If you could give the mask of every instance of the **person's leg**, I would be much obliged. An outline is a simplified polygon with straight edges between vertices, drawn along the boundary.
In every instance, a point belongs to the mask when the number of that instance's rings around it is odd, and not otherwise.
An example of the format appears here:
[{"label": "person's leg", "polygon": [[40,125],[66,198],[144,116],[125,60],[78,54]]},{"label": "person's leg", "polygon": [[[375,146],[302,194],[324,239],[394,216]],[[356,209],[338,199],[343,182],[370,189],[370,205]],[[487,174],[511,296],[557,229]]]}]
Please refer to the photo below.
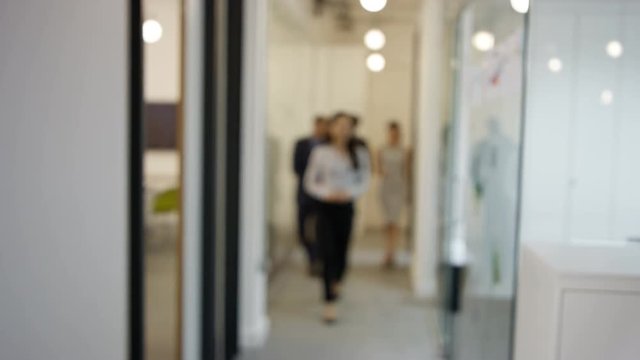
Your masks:
[{"label": "person's leg", "polygon": [[337,279],[338,285],[337,283],[338,288],[344,277],[348,267],[348,255],[353,225],[354,211],[352,206],[346,206],[339,212],[339,216],[337,230],[337,256],[338,262]]},{"label": "person's leg", "polygon": [[298,232],[299,240],[304,249],[306,255],[308,260],[309,268],[312,267],[315,260],[315,254],[313,250],[311,242],[309,238],[309,233],[308,226],[310,214],[310,209],[308,205],[304,204],[298,204]]},{"label": "person's leg", "polygon": [[336,298],[335,285],[337,276],[336,235],[335,219],[330,209],[320,209],[317,214],[317,242],[319,246],[321,260],[323,264],[323,284],[325,308],[323,314],[324,321],[328,323],[333,323],[337,318]]},{"label": "person's leg", "polygon": [[317,222],[316,227],[320,256],[323,266],[322,276],[323,280],[324,297],[325,302],[331,302],[335,300],[335,295],[333,291],[333,285],[337,276],[336,250],[335,233],[335,227],[332,220],[332,215],[329,210],[323,209],[317,212]]},{"label": "person's leg", "polygon": [[320,275],[319,264],[319,253],[317,235],[317,229],[318,213],[317,206],[310,205],[307,212],[305,227],[308,255],[309,261],[311,265],[311,271],[316,275]]},{"label": "person's leg", "polygon": [[395,263],[395,254],[397,246],[399,235],[399,225],[393,222],[389,222],[385,228],[386,235],[385,250],[385,254],[384,265],[387,267],[392,267]]}]

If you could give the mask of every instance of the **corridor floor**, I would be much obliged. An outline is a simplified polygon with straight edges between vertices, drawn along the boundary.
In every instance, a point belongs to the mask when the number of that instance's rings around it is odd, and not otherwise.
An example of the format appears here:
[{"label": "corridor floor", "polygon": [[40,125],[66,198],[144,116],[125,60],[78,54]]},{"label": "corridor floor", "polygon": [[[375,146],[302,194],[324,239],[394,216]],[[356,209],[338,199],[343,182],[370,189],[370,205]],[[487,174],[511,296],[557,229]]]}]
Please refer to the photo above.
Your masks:
[{"label": "corridor floor", "polygon": [[380,251],[358,248],[353,257],[354,261],[343,291],[343,299],[340,304],[339,322],[329,326],[321,322],[320,281],[305,276],[301,260],[292,260],[272,284],[270,290],[270,311],[271,331],[268,341],[263,348],[245,352],[240,356],[241,360],[322,360],[326,359],[341,360],[376,360],[397,359],[438,360],[436,308],[427,301],[415,299],[410,291],[408,270],[402,269],[387,271],[380,268],[378,261]]}]

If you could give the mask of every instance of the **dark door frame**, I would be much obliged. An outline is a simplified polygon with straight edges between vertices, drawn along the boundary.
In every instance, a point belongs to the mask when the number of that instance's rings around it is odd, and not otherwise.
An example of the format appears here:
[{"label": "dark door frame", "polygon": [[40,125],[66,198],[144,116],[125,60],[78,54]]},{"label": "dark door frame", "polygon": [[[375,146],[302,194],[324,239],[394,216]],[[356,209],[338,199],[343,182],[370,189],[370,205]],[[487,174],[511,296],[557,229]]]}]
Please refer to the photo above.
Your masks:
[{"label": "dark door frame", "polygon": [[225,289],[225,359],[232,359],[238,351],[239,275],[239,252],[240,232],[239,228],[240,204],[241,129],[242,84],[243,44],[243,11],[244,1],[238,0],[229,0],[227,12],[227,83],[226,88],[227,102],[226,106],[227,110],[227,152],[226,173],[227,195],[226,243]]},{"label": "dark door frame", "polygon": [[204,51],[203,168],[202,295],[202,360],[232,359],[238,351],[238,304],[239,234],[241,99],[243,0],[209,0],[205,2],[204,25]]},{"label": "dark door frame", "polygon": [[[204,36],[202,40],[204,53],[203,122],[202,253],[202,302],[201,351],[203,360],[232,359],[238,351],[238,325],[239,231],[241,108],[243,0],[204,0]],[[129,334],[128,359],[133,360],[144,360],[144,214],[143,161],[144,151],[143,76],[142,0],[131,0],[129,4],[129,115],[129,215],[128,298],[128,328]]]},{"label": "dark door frame", "polygon": [[143,166],[144,144],[143,83],[143,51],[142,28],[142,0],[131,0],[129,4],[129,95],[129,177],[128,181],[129,205],[129,244],[128,265],[129,269],[128,290],[128,322],[129,340],[128,357],[132,360],[144,360],[144,212]]},{"label": "dark door frame", "polygon": [[203,360],[215,359],[216,353],[216,340],[215,291],[216,283],[215,278],[216,248],[215,250],[216,228],[215,216],[216,212],[216,160],[216,128],[215,124],[217,105],[215,100],[217,95],[215,86],[217,77],[216,64],[216,55],[217,41],[215,27],[217,23],[217,9],[215,5],[215,0],[204,1],[204,27],[203,52],[204,56],[203,121],[203,152],[202,214],[202,276],[201,291],[202,297],[201,302],[202,306],[201,327],[201,354]]}]

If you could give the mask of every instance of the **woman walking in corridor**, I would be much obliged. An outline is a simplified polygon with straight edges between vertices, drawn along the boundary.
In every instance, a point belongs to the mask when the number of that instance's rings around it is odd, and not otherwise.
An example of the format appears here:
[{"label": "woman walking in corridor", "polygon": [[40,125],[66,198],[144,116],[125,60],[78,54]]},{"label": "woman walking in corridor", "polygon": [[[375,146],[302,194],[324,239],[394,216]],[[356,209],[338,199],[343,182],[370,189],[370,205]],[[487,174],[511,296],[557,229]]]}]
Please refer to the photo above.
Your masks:
[{"label": "woman walking in corridor", "polygon": [[397,122],[393,121],[388,126],[388,137],[387,144],[379,150],[378,157],[378,171],[381,178],[380,193],[380,199],[382,208],[384,215],[386,239],[385,254],[383,262],[383,266],[387,268],[393,268],[395,264],[395,254],[400,234],[400,216],[405,205],[406,201],[406,190],[408,179],[408,157],[406,152],[401,143],[401,139],[400,128]]},{"label": "woman walking in corridor", "polygon": [[323,268],[323,282],[325,306],[323,318],[328,324],[337,320],[337,309],[335,303],[340,293],[342,283],[347,267],[348,252],[354,213],[353,202],[367,190],[370,178],[370,162],[368,151],[353,139],[353,123],[349,115],[339,114],[331,118],[327,143],[313,149],[304,180],[305,190],[319,202],[318,210],[317,237]]}]

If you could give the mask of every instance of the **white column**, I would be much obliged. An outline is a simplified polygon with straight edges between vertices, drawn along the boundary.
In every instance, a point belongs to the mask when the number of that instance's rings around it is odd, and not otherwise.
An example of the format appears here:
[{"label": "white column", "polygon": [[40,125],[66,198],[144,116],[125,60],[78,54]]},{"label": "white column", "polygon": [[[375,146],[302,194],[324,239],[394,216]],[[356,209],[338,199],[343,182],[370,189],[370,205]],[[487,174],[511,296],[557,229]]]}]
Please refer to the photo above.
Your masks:
[{"label": "white column", "polygon": [[412,267],[412,282],[415,295],[422,297],[432,297],[436,295],[437,229],[438,215],[437,211],[440,138],[442,123],[443,57],[445,16],[443,0],[425,0],[419,19],[420,27],[419,31],[420,43],[418,60],[419,78],[417,102],[417,146],[414,156],[415,182],[415,225],[414,240],[415,246]]},{"label": "white column", "polygon": [[267,54],[268,36],[267,32],[268,10],[268,1],[245,1],[242,101],[241,189],[240,250],[240,311],[239,318],[240,346],[244,348],[258,346],[265,342],[269,329],[269,320],[267,314],[267,276],[265,264],[266,249],[266,222],[265,215],[266,183],[266,133],[267,111]]},{"label": "white column", "polygon": [[203,117],[202,113],[203,105],[203,65],[202,40],[204,31],[203,0],[184,0],[184,40],[183,77],[184,81],[183,106],[183,171],[182,175],[183,191],[183,215],[182,244],[183,248],[182,269],[183,278],[182,301],[182,360],[196,360],[201,358],[201,282],[202,266],[201,262],[202,220],[202,131]]}]

